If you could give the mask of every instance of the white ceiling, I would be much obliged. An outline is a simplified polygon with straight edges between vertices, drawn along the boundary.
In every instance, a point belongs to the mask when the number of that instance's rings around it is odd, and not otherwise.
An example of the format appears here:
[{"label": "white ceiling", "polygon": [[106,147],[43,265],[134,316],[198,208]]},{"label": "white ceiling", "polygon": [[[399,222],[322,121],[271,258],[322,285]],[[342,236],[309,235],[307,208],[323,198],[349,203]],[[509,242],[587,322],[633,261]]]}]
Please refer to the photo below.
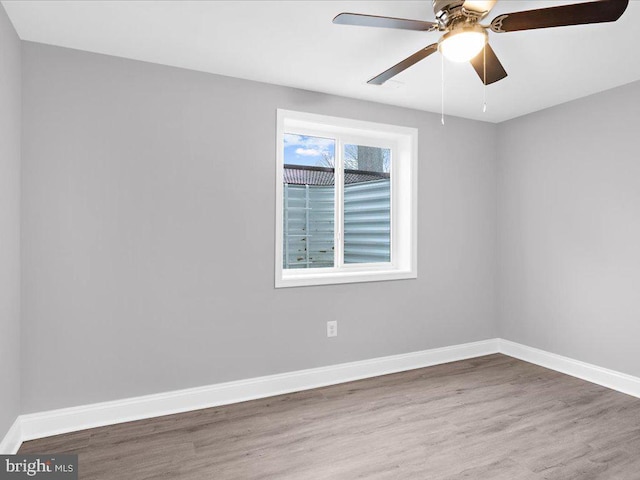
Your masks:
[{"label": "white ceiling", "polygon": [[[26,40],[242,78],[436,112],[440,112],[441,90],[440,56],[434,55],[397,76],[391,86],[368,86],[365,81],[437,39],[439,34],[421,32],[333,25],[331,19],[343,11],[429,20],[434,20],[430,1],[61,1],[23,1],[3,0],[3,4],[20,37]],[[635,46],[640,45],[640,1],[633,0],[619,22],[612,23],[490,35],[492,45],[509,74],[508,78],[487,88],[488,110],[482,113],[483,86],[470,65],[445,63],[445,110],[447,114],[494,122],[505,120],[640,79],[640,61]],[[501,13],[575,2],[577,1],[500,0],[489,19]]]}]

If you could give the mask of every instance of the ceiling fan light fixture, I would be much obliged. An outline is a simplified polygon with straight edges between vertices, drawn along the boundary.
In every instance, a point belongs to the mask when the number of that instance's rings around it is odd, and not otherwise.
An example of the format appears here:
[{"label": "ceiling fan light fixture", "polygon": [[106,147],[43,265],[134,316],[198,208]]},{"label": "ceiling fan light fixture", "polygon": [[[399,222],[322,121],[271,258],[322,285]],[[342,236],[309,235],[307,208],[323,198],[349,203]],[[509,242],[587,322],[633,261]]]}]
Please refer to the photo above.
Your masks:
[{"label": "ceiling fan light fixture", "polygon": [[449,60],[456,62],[464,62],[469,61],[478,55],[487,43],[487,35],[485,29],[477,25],[470,27],[464,27],[453,30],[443,35],[438,43],[438,47],[442,55]]}]

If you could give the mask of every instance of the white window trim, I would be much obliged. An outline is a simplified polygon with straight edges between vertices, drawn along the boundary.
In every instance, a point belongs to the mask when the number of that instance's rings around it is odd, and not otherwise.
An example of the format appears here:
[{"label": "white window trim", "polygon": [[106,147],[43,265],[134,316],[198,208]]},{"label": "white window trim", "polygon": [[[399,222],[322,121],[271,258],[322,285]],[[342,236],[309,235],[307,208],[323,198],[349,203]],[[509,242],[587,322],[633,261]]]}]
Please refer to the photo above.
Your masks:
[{"label": "white window trim", "polygon": [[[277,114],[276,169],[275,276],[275,288],[406,279],[417,278],[417,226],[418,130],[413,128],[278,109]],[[365,136],[368,145],[386,147],[393,146],[391,169],[391,209],[391,263],[339,265],[333,268],[283,269],[283,212],[284,134],[291,131],[302,134],[335,138],[335,135],[357,141]],[[336,218],[336,256],[340,252],[342,225],[341,219]],[[342,199],[342,185],[336,176],[336,200]],[[336,141],[336,156],[342,148],[342,144]]]}]

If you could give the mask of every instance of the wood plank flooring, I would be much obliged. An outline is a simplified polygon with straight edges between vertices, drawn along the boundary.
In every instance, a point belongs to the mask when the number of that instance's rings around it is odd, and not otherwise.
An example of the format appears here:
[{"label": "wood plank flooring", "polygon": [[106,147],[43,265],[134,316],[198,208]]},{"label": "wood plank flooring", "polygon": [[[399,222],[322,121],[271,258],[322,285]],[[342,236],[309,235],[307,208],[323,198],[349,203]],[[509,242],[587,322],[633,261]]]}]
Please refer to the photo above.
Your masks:
[{"label": "wood plank flooring", "polygon": [[391,479],[442,480],[464,479],[487,480],[640,480],[640,400],[499,354],[261,400],[82,431],[23,443],[20,453],[78,453],[81,480],[108,479],[240,480]]}]

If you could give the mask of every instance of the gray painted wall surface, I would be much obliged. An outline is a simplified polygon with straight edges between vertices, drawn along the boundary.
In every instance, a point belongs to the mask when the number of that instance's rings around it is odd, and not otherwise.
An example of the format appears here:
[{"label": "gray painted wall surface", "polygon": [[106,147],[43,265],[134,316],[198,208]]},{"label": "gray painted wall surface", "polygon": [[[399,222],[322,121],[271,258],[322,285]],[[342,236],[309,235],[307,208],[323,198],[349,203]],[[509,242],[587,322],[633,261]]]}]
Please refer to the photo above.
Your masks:
[{"label": "gray painted wall surface", "polygon": [[[495,125],[451,118],[443,129],[438,115],[26,42],[23,46],[23,233],[24,319],[23,409],[25,413],[413,351],[490,338],[496,335],[495,275],[496,213]],[[419,278],[414,280],[274,290],[275,126],[277,108],[281,108],[417,127],[420,135],[419,208]],[[339,320],[339,338],[326,339],[326,320]]]},{"label": "gray painted wall surface", "polygon": [[20,141],[21,119],[21,52],[20,41],[3,8],[0,4],[0,441],[2,439],[20,412]]},{"label": "gray painted wall surface", "polygon": [[499,128],[499,215],[499,332],[505,338],[552,352],[638,376],[640,372],[640,161],[638,154],[638,135],[640,131],[640,86],[639,82],[501,124]]}]

